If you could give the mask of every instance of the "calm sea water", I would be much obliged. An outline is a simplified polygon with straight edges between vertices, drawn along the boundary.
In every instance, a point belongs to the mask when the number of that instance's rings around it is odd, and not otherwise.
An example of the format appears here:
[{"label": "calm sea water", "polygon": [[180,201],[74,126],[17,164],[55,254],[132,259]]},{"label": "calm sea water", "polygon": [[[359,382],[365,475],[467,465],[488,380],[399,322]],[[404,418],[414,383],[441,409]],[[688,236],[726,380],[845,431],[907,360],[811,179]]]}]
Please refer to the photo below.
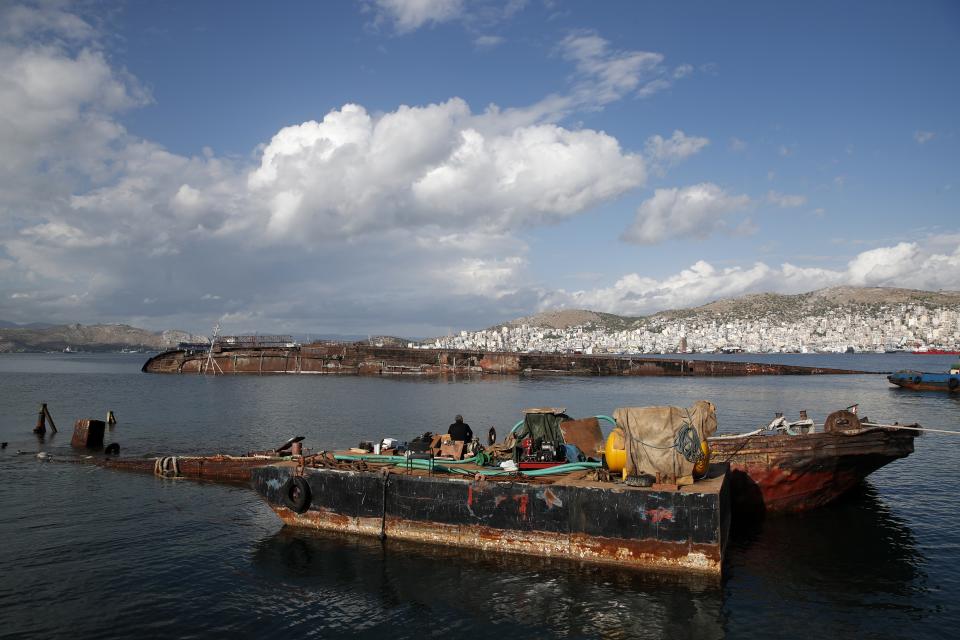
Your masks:
[{"label": "calm sea water", "polygon": [[[960,397],[892,388],[881,375],[704,379],[518,379],[438,380],[313,377],[184,377],[140,374],[143,355],[0,355],[0,440],[10,443],[0,456],[0,637],[325,637],[444,637],[765,638],[769,637],[954,638],[960,623],[960,515],[958,509],[960,437],[928,435],[917,440],[916,453],[873,474],[863,488],[840,503],[811,514],[737,526],[729,550],[729,574],[722,584],[570,563],[303,533],[283,529],[274,514],[249,490],[108,471],[94,467],[40,462],[17,450],[67,455],[73,420],[115,412],[120,422],[108,435],[128,455],[236,452],[272,446],[301,433],[313,447],[338,447],[381,436],[406,437],[443,428],[460,412],[477,431],[495,425],[502,435],[528,406],[565,406],[571,415],[610,414],[615,407],[689,403],[702,398],[717,403],[721,431],[744,431],[766,424],[778,410],[794,417],[803,408],[820,421],[831,411],[856,403],[873,419],[960,430]],[[763,360],[880,371],[908,367],[941,372],[954,360],[950,356],[868,355],[808,356],[763,356]],[[40,402],[47,402],[61,432],[40,442],[31,434]]]}]

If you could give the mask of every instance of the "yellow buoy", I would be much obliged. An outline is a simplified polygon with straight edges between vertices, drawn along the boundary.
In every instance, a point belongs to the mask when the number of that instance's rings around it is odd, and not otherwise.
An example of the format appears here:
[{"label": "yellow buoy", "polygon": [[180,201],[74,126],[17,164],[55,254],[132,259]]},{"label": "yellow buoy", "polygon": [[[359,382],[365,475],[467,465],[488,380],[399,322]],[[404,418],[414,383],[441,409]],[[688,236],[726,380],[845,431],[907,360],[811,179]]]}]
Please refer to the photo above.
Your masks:
[{"label": "yellow buoy", "polygon": [[610,471],[617,472],[624,470],[627,457],[625,446],[624,431],[618,426],[613,429],[607,439],[605,445],[605,458],[607,467]]},{"label": "yellow buoy", "polygon": [[693,478],[701,478],[706,475],[710,462],[710,450],[706,439],[701,440],[701,451],[703,455],[700,460],[696,462],[693,471]]}]

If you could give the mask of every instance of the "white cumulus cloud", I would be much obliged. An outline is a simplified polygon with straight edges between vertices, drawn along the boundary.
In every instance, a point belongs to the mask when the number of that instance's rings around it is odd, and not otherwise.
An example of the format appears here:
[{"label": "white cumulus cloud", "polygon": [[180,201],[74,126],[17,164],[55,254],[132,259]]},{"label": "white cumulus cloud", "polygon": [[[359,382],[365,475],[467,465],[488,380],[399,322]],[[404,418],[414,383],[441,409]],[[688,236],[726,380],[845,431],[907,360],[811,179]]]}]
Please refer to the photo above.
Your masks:
[{"label": "white cumulus cloud", "polygon": [[798,207],[804,205],[807,200],[805,196],[799,195],[784,194],[771,190],[767,193],[767,201],[770,203],[783,208],[789,208]]},{"label": "white cumulus cloud", "polygon": [[442,23],[462,17],[465,9],[463,0],[374,0],[377,13],[377,20],[391,22],[398,33],[405,33],[416,30],[424,25]]},{"label": "white cumulus cloud", "polygon": [[645,153],[650,163],[661,170],[675,165],[689,157],[698,153],[710,143],[709,139],[705,137],[688,136],[681,130],[675,130],[670,138],[664,138],[658,134],[647,139]]},{"label": "white cumulus cloud", "polygon": [[520,256],[512,256],[501,259],[462,258],[459,262],[436,271],[434,276],[437,280],[446,284],[447,290],[461,295],[484,296],[499,298],[516,292],[519,283],[523,281],[522,273],[527,267],[527,260]]},{"label": "white cumulus cloud", "polygon": [[725,224],[724,216],[729,213],[743,210],[751,204],[751,199],[746,195],[731,195],[714,183],[702,183],[688,187],[657,189],[652,197],[644,201],[638,208],[634,223],[621,235],[624,241],[641,244],[653,244],[669,238],[688,236],[702,238],[706,237]]},{"label": "white cumulus cloud", "polygon": [[479,48],[491,48],[502,44],[505,40],[502,36],[488,35],[483,35],[474,39],[474,45]]},{"label": "white cumulus cloud", "polygon": [[264,149],[259,167],[247,177],[252,198],[265,202],[269,218],[267,228],[273,236],[348,236],[397,227],[410,229],[420,227],[510,229],[569,217],[645,183],[645,167],[641,156],[624,152],[613,137],[591,130],[572,131],[550,124],[525,126],[505,131],[489,126],[490,117],[478,122],[462,99],[452,99],[444,103],[418,107],[404,107],[374,118],[356,104],[331,112],[320,122],[313,121],[281,130]]},{"label": "white cumulus cloud", "polygon": [[[236,323],[270,319],[275,330],[316,317],[341,328],[358,321],[409,327],[419,334],[427,322],[457,324],[435,294],[439,289],[472,299],[470,315],[485,313],[491,323],[507,314],[527,312],[537,297],[526,283],[527,246],[517,231],[570,218],[646,183],[646,163],[642,155],[623,149],[616,138],[601,131],[560,126],[557,114],[586,106],[573,96],[550,96],[531,108],[501,109],[493,105],[477,114],[460,98],[374,113],[350,103],[312,120],[282,128],[256,150],[254,161],[218,157],[207,148],[195,156],[181,155],[128,133],[118,120],[123,111],[150,100],[134,79],[110,66],[92,26],[54,12],[32,12],[0,25],[0,270],[0,299],[18,302],[14,309],[0,309],[0,318],[29,321],[40,317],[65,321],[117,320],[194,329],[222,316]],[[27,286],[44,294],[33,298],[11,298]],[[322,301],[338,299],[335,311]]]},{"label": "white cumulus cloud", "polygon": [[855,256],[841,269],[802,267],[786,262],[774,267],[758,261],[748,266],[733,266],[720,269],[702,260],[675,274],[658,279],[633,273],[622,276],[611,286],[570,292],[560,290],[544,294],[539,305],[541,309],[558,307],[583,308],[625,315],[644,315],[667,309],[675,309],[695,306],[723,298],[735,297],[750,293],[767,292],[794,294],[837,285],[901,287],[929,290],[953,289],[960,276],[960,244],[955,240],[952,248],[941,254],[932,250],[940,244],[935,238],[925,245],[904,242],[893,246],[870,249]]},{"label": "white cumulus cloud", "polygon": [[563,56],[574,63],[581,77],[581,81],[577,89],[577,101],[582,103],[593,102],[600,106],[632,94],[642,97],[646,97],[669,86],[670,82],[664,77],[668,73],[663,66],[664,56],[655,52],[614,49],[607,40],[592,31],[581,31],[568,36],[560,43],[560,50]]}]

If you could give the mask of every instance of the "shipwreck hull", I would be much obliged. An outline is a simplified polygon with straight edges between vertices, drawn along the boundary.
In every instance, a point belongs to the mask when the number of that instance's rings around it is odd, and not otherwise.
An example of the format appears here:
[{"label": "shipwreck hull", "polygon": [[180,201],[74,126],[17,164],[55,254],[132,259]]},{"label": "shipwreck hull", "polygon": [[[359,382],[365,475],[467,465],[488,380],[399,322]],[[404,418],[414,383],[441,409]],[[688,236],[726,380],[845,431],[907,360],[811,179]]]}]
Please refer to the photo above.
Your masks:
[{"label": "shipwreck hull", "polygon": [[707,376],[854,374],[865,373],[859,371],[777,364],[677,359],[618,355],[494,352],[458,350],[381,347],[359,344],[311,344],[294,347],[260,347],[252,348],[217,346],[211,351],[182,349],[168,351],[150,358],[142,367],[143,372],[203,375],[268,374],[355,375],[499,375],[652,376],[676,377]]},{"label": "shipwreck hull", "polygon": [[492,553],[512,553],[614,564],[632,567],[720,576],[730,522],[728,492],[725,473],[680,491],[657,491],[598,483],[558,484],[469,480],[444,476],[307,468],[301,473],[309,486],[309,508],[298,514],[284,498],[285,488],[298,469],[293,465],[274,465],[253,470],[254,486],[286,525],[297,527],[476,549]]},{"label": "shipwreck hull", "polygon": [[905,457],[914,451],[915,432],[894,429],[873,428],[851,432],[810,434],[806,435],[756,435],[739,438],[717,438],[710,441],[712,459],[729,463],[732,503],[735,510],[742,513],[780,513],[803,512],[830,503],[855,487],[871,473],[897,459]]}]

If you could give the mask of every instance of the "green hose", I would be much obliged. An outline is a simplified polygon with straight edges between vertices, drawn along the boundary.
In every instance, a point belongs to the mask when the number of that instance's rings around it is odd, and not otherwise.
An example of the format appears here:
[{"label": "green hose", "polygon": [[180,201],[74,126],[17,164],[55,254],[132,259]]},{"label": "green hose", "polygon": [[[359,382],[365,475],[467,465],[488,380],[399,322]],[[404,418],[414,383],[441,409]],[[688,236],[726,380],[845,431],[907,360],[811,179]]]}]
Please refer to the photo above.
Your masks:
[{"label": "green hose", "polygon": [[385,455],[363,454],[336,454],[333,459],[340,461],[355,461],[359,460],[377,462],[394,462],[407,460],[404,456]]},{"label": "green hose", "polygon": [[[459,461],[446,461],[442,464],[438,464],[429,460],[417,459],[408,459],[402,456],[385,456],[342,454],[335,455],[334,458],[339,461],[349,461],[362,460],[374,462],[393,462],[396,467],[439,471],[464,475],[473,475],[496,476],[509,475],[513,473],[500,469],[463,469],[449,464],[462,464],[473,462],[478,458],[489,458],[484,452],[470,459]],[[578,462],[565,464],[547,468],[518,472],[525,476],[536,477],[597,468],[601,467],[602,463],[592,462]]]},{"label": "green hose", "polygon": [[602,463],[596,462],[578,462],[574,463],[569,463],[552,467],[541,469],[526,471],[520,471],[521,474],[533,477],[572,472],[573,471],[592,469],[603,467]]},{"label": "green hose", "polygon": [[[406,463],[407,459],[405,456],[365,454],[336,454],[333,458],[339,461],[354,461],[361,460],[371,462],[402,462]],[[482,465],[490,460],[489,455],[484,452],[480,452],[476,456],[460,460],[445,460],[443,464],[468,464],[472,463]]]}]

